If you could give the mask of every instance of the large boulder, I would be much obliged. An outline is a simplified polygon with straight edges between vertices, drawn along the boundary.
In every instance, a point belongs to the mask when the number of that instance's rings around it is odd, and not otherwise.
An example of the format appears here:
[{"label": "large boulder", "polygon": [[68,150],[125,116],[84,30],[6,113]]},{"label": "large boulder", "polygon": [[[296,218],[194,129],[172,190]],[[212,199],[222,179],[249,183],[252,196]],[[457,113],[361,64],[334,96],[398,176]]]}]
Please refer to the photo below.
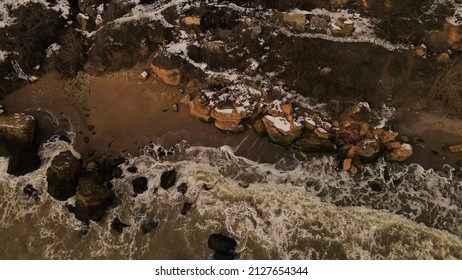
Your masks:
[{"label": "large boulder", "polygon": [[231,108],[223,108],[225,109],[214,108],[211,113],[211,116],[214,120],[214,125],[221,130],[228,132],[239,132],[244,130],[244,126],[242,125],[241,121],[244,116],[238,113],[235,109]]},{"label": "large boulder", "polygon": [[70,151],[66,151],[61,153],[54,158],[53,159],[50,166],[47,171],[48,193],[53,197],[58,200],[65,200],[75,195],[76,193],[77,182],[78,180],[77,175],[81,168],[81,163]]},{"label": "large boulder", "polygon": [[400,147],[392,150],[386,153],[385,154],[385,158],[387,161],[402,162],[404,161],[413,155],[413,149],[411,145],[405,143],[399,146],[402,146]]},{"label": "large boulder", "polygon": [[82,221],[87,221],[92,220],[99,221],[103,217],[105,213],[107,208],[111,205],[114,200],[115,196],[112,190],[103,185],[101,182],[100,176],[96,174],[90,174],[83,177],[79,180],[76,192],[76,218]]},{"label": "large boulder", "polygon": [[374,161],[379,157],[381,151],[381,147],[379,142],[375,139],[363,139],[355,145],[355,151],[356,153],[360,158],[362,162],[367,163]]},{"label": "large boulder", "polygon": [[295,123],[283,117],[275,117],[270,115],[266,115],[266,116],[262,118],[262,122],[264,123],[266,130],[271,142],[284,146],[289,146],[301,135],[303,126]]},{"label": "large boulder", "polygon": [[207,122],[211,122],[212,118],[211,117],[211,111],[209,107],[204,104],[199,96],[189,102],[190,114],[195,117],[202,121]]},{"label": "large boulder", "polygon": [[177,56],[161,50],[159,50],[151,57],[150,67],[155,74],[165,83],[169,85],[176,86],[180,86],[182,82],[183,76],[183,60]]},{"label": "large boulder", "polygon": [[237,246],[237,241],[232,238],[222,234],[212,234],[209,236],[208,243],[208,247],[214,251],[214,258],[216,259],[227,260],[231,260],[235,258],[236,256],[235,250]]},{"label": "large boulder", "polygon": [[304,32],[305,30],[306,18],[305,14],[289,13],[283,13],[282,16],[282,21],[287,24],[293,27],[296,31],[300,32]]},{"label": "large boulder", "polygon": [[164,189],[168,189],[172,187],[176,184],[177,176],[177,174],[175,170],[173,168],[172,170],[166,171],[162,173],[161,177],[160,186]]},{"label": "large boulder", "polygon": [[35,134],[35,130],[36,122],[34,117],[32,116],[21,113],[17,113],[10,115],[0,115],[0,136],[4,139],[8,141],[12,141],[17,142],[21,144],[29,144],[33,142]]},{"label": "large boulder", "polygon": [[308,133],[299,138],[294,144],[294,148],[295,148],[307,153],[334,153],[337,149],[336,145],[331,141],[330,140],[318,138],[314,133]]}]

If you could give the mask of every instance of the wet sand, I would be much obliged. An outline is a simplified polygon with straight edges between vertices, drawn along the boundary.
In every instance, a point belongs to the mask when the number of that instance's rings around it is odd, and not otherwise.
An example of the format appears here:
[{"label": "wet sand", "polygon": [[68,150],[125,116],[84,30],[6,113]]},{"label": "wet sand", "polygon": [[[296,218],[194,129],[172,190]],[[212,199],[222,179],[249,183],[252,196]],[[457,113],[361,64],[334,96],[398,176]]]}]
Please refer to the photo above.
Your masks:
[{"label": "wet sand", "polygon": [[[87,86],[88,94],[70,98],[65,93],[65,82],[53,73],[48,74],[36,83],[28,85],[6,97],[2,102],[10,113],[19,112],[26,112],[37,117],[39,126],[39,136],[46,140],[54,134],[63,134],[67,131],[75,132],[75,148],[81,152],[84,159],[88,161],[101,156],[115,157],[121,154],[134,156],[139,155],[140,150],[150,143],[158,144],[168,148],[184,140],[192,145],[211,147],[231,146],[236,154],[259,162],[274,163],[285,157],[290,158],[294,151],[271,144],[266,137],[259,137],[251,128],[240,134],[228,134],[220,131],[211,124],[204,123],[190,116],[188,106],[179,102],[185,96],[175,87],[166,85],[156,78],[151,77],[147,80],[140,80],[138,67],[128,71],[100,77],[90,77]],[[423,144],[414,145],[414,154],[406,163],[417,163],[426,168],[441,169],[447,163],[455,166],[458,160],[462,158],[462,154],[449,152],[447,146],[462,143],[462,137],[457,135],[458,130],[462,128],[462,120],[449,118],[431,113],[419,113],[408,110],[398,112],[396,128],[400,134],[411,138],[417,136],[423,139]],[[178,104],[178,112],[173,111],[173,104]]]},{"label": "wet sand", "polygon": [[[240,134],[228,134],[220,131],[211,124],[204,123],[190,116],[188,106],[179,102],[185,96],[175,87],[169,86],[152,77],[147,80],[142,80],[137,76],[140,72],[125,75],[112,74],[102,77],[91,77],[88,86],[89,94],[78,102],[65,96],[64,92],[64,81],[51,72],[36,83],[28,85],[6,97],[2,102],[10,113],[19,112],[26,112],[37,117],[42,137],[46,138],[54,134],[69,130],[75,133],[75,147],[82,155],[84,159],[89,160],[104,155],[110,157],[122,154],[135,156],[139,154],[140,150],[151,142],[168,148],[184,140],[193,145],[211,147],[230,146],[236,154],[261,162],[273,163],[284,157],[291,157],[292,151],[272,144],[265,138],[259,137],[251,128]],[[178,112],[173,111],[173,104],[178,104]]]}]

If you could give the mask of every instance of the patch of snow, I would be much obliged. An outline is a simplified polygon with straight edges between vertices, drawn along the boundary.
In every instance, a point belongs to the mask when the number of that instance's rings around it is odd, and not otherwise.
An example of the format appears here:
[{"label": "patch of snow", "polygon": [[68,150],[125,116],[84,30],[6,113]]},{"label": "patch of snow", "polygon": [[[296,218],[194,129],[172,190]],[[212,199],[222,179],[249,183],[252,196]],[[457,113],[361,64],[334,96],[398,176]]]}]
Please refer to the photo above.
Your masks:
[{"label": "patch of snow", "polygon": [[264,117],[269,120],[279,131],[284,132],[289,132],[291,128],[290,122],[286,119],[281,117],[274,117],[270,115],[268,115]]},{"label": "patch of snow", "polygon": [[217,113],[226,114],[231,114],[233,113],[233,109],[229,108],[223,109],[216,108],[214,109]]},{"label": "patch of snow", "polygon": [[98,14],[102,14],[104,11],[104,7],[105,9],[104,4],[99,4],[101,5],[97,6],[96,10]]}]

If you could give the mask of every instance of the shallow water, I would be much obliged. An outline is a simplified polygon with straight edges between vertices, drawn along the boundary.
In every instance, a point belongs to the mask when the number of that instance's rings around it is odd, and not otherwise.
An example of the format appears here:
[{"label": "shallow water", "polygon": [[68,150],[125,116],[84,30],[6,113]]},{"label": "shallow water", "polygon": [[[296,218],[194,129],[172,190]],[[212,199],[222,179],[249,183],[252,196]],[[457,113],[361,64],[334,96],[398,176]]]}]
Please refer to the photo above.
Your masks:
[{"label": "shallow water", "polygon": [[[0,255],[3,259],[211,259],[212,253],[207,247],[207,238],[211,233],[220,232],[234,237],[238,242],[237,254],[240,259],[462,259],[461,182],[441,177],[416,165],[406,166],[388,165],[392,179],[382,192],[373,191],[367,185],[368,180],[379,180],[386,164],[382,162],[368,168],[369,174],[361,174],[356,177],[336,171],[331,158],[323,157],[301,162],[294,158],[279,164],[260,164],[234,155],[232,147],[226,146],[219,148],[192,147],[183,142],[175,146],[173,155],[162,159],[154,152],[158,146],[148,147],[143,155],[131,158],[122,166],[123,177],[112,181],[118,202],[101,222],[86,225],[76,220],[65,208],[66,203],[73,203],[72,198],[66,202],[55,201],[47,195],[45,174],[51,158],[60,151],[73,148],[62,140],[45,144],[41,154],[46,164],[30,175],[16,178],[5,174],[6,160],[1,160],[0,241],[3,245]],[[176,186],[185,182],[189,188],[184,196],[174,187],[167,190],[159,188],[160,173],[173,168],[179,172]],[[130,182],[140,175],[148,178],[148,189],[145,193],[135,196]],[[25,184],[32,184],[42,193],[38,203],[21,192]],[[128,225],[120,235],[111,229],[111,221],[116,217]],[[159,221],[159,227],[146,235],[140,231],[144,222]],[[192,203],[191,213],[185,215],[179,214],[185,202]],[[126,169],[133,164],[139,169],[136,174],[129,173]],[[203,189],[204,184],[211,186],[210,190]],[[400,178],[400,184],[396,186],[396,178]]]}]

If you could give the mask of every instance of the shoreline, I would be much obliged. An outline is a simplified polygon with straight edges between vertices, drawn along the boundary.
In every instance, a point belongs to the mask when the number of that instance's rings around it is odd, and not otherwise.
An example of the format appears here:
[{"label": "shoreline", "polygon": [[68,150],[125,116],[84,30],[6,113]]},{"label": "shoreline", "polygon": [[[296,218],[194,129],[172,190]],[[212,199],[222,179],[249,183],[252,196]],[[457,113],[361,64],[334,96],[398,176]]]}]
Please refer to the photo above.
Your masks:
[{"label": "shoreline", "polygon": [[[169,148],[185,139],[192,146],[220,147],[225,145],[236,149],[236,154],[261,163],[275,163],[284,157],[291,157],[294,152],[291,148],[285,148],[272,143],[265,137],[261,137],[252,129],[247,128],[243,133],[224,133],[210,124],[202,122],[191,116],[187,105],[181,103],[187,92],[180,92],[178,87],[166,85],[158,77],[150,77],[146,80],[139,78],[144,66],[139,65],[130,69],[101,76],[86,75],[87,85],[86,94],[68,96],[72,91],[66,95],[66,80],[58,77],[56,73],[51,72],[37,82],[26,86],[5,97],[3,103],[10,113],[23,112],[28,113],[39,119],[38,126],[39,137],[45,140],[56,134],[65,135],[70,129],[75,135],[75,147],[87,163],[101,157],[138,156],[143,148],[152,143]],[[427,112],[420,113],[407,110],[398,110],[395,127],[398,133],[410,138],[416,151],[405,163],[416,163],[427,169],[442,170],[446,163],[455,168],[462,155],[448,151],[447,147],[462,141],[462,137],[457,135],[458,120]],[[173,109],[174,103],[178,109],[176,113]],[[415,143],[415,138],[423,142]]]}]

